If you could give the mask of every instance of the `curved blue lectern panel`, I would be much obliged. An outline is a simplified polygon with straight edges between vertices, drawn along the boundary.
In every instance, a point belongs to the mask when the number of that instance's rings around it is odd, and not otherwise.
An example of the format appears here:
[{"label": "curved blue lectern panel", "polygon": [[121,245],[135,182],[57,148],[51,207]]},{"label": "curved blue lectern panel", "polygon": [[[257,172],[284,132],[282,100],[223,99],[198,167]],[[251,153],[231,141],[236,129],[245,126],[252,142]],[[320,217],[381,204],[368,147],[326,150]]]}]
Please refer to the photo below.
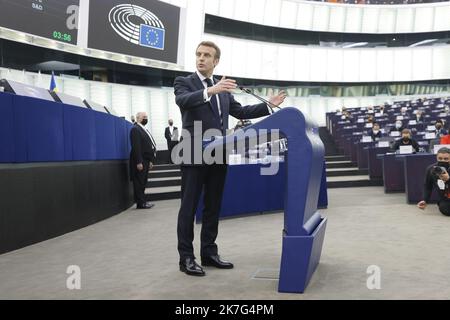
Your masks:
[{"label": "curved blue lectern panel", "polygon": [[[255,124],[244,129],[245,133],[260,130],[279,130],[281,134],[287,138],[288,142],[288,149],[286,161],[286,185],[285,204],[284,208],[285,212],[284,229],[287,234],[292,235],[310,235],[319,224],[321,220],[320,214],[317,210],[317,206],[321,183],[324,159],[324,146],[319,136],[317,127],[301,113],[298,109],[290,107],[291,108],[284,108],[280,111]],[[225,139],[218,139],[207,145],[205,149],[214,148],[222,144],[230,144],[240,140],[242,136],[239,132],[225,137]],[[252,135],[246,134],[247,138]]]},{"label": "curved blue lectern panel", "polygon": [[279,292],[304,292],[319,262],[326,228],[327,219],[322,217],[317,209],[318,200],[321,186],[324,167],[324,146],[318,134],[318,128],[296,108],[284,108],[265,119],[241,131],[225,137],[219,137],[205,146],[206,154],[213,154],[212,149],[219,148],[225,144],[233,144],[237,141],[248,138],[265,136],[264,131],[279,130],[282,136],[287,137],[288,149],[285,159],[286,165],[286,182],[285,191],[283,247],[280,270]]}]

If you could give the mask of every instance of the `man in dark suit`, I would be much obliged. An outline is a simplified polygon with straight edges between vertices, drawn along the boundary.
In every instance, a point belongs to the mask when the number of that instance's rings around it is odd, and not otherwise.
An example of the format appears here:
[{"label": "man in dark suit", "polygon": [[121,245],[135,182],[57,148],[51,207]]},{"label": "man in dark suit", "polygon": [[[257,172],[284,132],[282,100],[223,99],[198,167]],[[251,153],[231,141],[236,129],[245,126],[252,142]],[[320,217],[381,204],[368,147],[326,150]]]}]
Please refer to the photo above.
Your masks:
[{"label": "man in dark suit", "polygon": [[167,145],[169,153],[169,159],[170,163],[173,163],[171,155],[173,149],[178,142],[178,128],[174,126],[173,125],[173,120],[171,119],[170,118],[168,122],[169,126],[165,128],[165,138],[167,142]]},{"label": "man in dark suit", "polygon": [[[183,141],[178,145],[188,145],[193,146],[202,142],[203,134],[211,128],[225,136],[228,126],[228,119],[229,115],[239,119],[257,118],[268,115],[270,111],[270,107],[263,103],[255,105],[242,107],[231,94],[237,87],[235,80],[223,78],[220,80],[213,78],[213,72],[220,59],[220,50],[215,43],[206,41],[199,44],[196,51],[196,64],[197,72],[185,77],[176,77],[174,84],[174,90],[177,104],[181,112],[183,128]],[[211,266],[223,269],[233,269],[233,264],[227,261],[222,260],[218,253],[218,249],[215,242],[218,232],[218,220],[227,169],[227,164],[205,164],[202,158],[198,163],[195,156],[192,154],[186,162],[184,157],[181,166],[182,175],[181,202],[178,218],[177,233],[178,237],[179,265],[181,271],[189,275],[201,276],[205,275],[203,268],[196,263],[192,242],[194,238],[194,218],[202,189],[204,193],[204,206],[202,222],[200,255],[202,266]],[[268,99],[273,105],[278,106],[284,101],[286,94],[282,90],[278,95]],[[198,125],[202,126],[200,134],[194,130]]]},{"label": "man in dark suit", "polygon": [[147,184],[149,169],[152,169],[156,158],[156,144],[151,134],[145,127],[148,122],[148,117],[145,112],[141,112],[136,115],[136,122],[130,133],[131,144],[130,163],[130,173],[133,184],[134,192],[134,198],[137,205],[137,209],[151,209],[155,204],[147,203],[145,199],[145,189]]}]

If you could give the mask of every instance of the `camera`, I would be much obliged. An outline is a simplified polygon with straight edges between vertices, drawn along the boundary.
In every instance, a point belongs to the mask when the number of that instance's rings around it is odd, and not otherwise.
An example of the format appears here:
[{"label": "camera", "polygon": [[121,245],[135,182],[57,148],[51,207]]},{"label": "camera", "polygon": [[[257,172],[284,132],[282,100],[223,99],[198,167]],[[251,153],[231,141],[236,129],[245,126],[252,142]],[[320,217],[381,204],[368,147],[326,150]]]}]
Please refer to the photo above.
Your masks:
[{"label": "camera", "polygon": [[432,173],[437,176],[441,176],[440,175],[445,173],[447,172],[445,168],[440,166],[434,166],[432,170]]}]

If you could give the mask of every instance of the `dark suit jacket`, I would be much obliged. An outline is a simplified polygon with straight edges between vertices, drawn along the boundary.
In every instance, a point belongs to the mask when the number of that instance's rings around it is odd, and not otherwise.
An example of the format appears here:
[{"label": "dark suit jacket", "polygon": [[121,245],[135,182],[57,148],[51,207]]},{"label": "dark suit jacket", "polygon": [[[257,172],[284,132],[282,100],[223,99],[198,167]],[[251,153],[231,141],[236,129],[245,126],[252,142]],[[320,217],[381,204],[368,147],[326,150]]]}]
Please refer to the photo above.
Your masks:
[{"label": "dark suit jacket", "polygon": [[156,146],[155,146],[145,130],[136,123],[131,130],[130,134],[131,144],[130,165],[132,169],[136,167],[137,164],[142,163],[146,161],[154,162],[156,158]]},{"label": "dark suit jacket", "polygon": [[[223,93],[219,94],[220,105],[222,114],[220,120],[215,114],[210,103],[204,101],[203,97],[204,87],[197,74],[194,73],[186,77],[176,77],[174,84],[174,88],[177,104],[180,108],[182,117],[183,129],[190,131],[194,125],[194,121],[202,121],[203,132],[209,129],[213,128],[221,130],[222,129],[224,134],[226,129],[228,129],[228,119],[229,115],[239,119],[248,119],[261,117],[270,114],[265,103],[242,107],[234,98],[230,93]],[[218,79],[214,79],[214,83],[218,83]],[[221,119],[223,123],[223,129],[221,126]]]},{"label": "dark suit jacket", "polygon": [[[168,145],[172,140],[169,127],[166,127],[165,130],[165,140],[166,138]],[[174,126],[173,129],[175,133],[175,130],[178,130],[178,128]]]},{"label": "dark suit jacket", "polygon": [[[243,107],[240,103],[235,100],[232,94],[226,92],[219,94],[221,113],[221,120],[215,113],[210,102],[204,102],[203,92],[205,88],[197,74],[194,73],[186,77],[177,77],[174,82],[174,91],[176,98],[176,103],[179,107],[181,112],[183,129],[189,132],[191,136],[191,145],[194,146],[193,139],[201,139],[206,130],[211,129],[219,129],[224,136],[228,127],[228,117],[230,115],[238,119],[251,119],[269,115],[268,107],[263,103]],[[200,121],[202,125],[202,130],[201,135],[194,136],[194,121]],[[218,83],[218,79],[214,79],[214,83]],[[192,158],[191,164],[193,160],[193,153],[191,153]],[[185,136],[182,140],[186,141]],[[213,96],[212,99],[217,97]],[[223,128],[221,125],[222,120]]]}]

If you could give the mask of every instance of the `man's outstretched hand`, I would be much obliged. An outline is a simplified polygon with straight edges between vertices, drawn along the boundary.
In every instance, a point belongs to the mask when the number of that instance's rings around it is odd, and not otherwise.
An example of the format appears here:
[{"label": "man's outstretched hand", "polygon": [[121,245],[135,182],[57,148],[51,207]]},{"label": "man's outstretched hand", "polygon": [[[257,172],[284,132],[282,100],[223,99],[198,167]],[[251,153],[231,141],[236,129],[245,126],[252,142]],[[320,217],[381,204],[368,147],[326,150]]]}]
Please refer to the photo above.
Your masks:
[{"label": "man's outstretched hand", "polygon": [[232,93],[237,87],[236,81],[232,79],[227,79],[224,75],[221,80],[213,86],[208,88],[208,95],[210,96],[224,92],[227,92]]},{"label": "man's outstretched hand", "polygon": [[273,105],[277,106],[281,105],[284,101],[286,97],[287,96],[285,91],[280,91],[277,95],[269,98],[269,102]]}]

